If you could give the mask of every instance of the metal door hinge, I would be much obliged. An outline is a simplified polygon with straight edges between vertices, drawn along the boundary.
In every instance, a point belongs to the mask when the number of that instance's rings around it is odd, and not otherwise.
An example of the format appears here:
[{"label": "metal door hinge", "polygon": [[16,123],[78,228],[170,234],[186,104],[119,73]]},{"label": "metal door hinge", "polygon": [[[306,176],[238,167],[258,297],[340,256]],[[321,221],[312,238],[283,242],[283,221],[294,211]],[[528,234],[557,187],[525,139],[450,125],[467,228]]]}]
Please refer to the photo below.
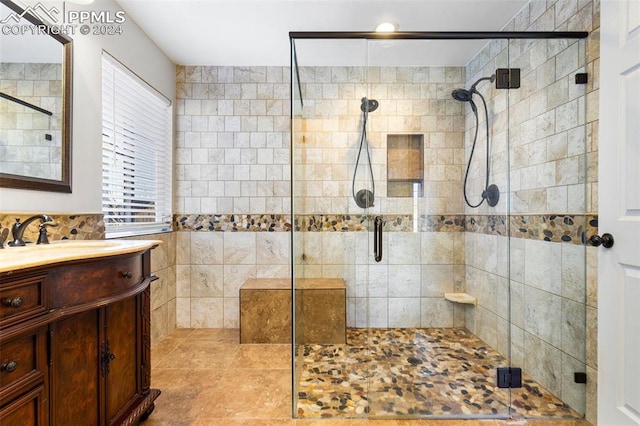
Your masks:
[{"label": "metal door hinge", "polygon": [[513,367],[498,367],[497,370],[497,386],[500,388],[522,388],[522,372],[521,368]]},{"label": "metal door hinge", "polygon": [[587,84],[588,82],[588,74],[586,73],[578,73],[576,74],[575,75],[575,84]]},{"label": "metal door hinge", "polygon": [[518,68],[497,68],[496,71],[496,89],[515,89],[520,88],[521,84],[521,70]]}]

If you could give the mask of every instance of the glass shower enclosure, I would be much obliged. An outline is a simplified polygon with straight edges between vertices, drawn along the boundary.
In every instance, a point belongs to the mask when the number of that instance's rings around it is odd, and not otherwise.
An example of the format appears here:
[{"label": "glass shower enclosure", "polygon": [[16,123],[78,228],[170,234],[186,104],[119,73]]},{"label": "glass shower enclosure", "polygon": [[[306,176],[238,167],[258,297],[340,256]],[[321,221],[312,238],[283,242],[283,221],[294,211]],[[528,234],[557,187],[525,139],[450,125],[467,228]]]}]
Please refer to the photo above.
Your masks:
[{"label": "glass shower enclosure", "polygon": [[589,222],[586,208],[585,33],[291,33],[291,138],[293,346],[293,416],[299,418],[582,418],[585,412],[586,292],[584,235]]}]

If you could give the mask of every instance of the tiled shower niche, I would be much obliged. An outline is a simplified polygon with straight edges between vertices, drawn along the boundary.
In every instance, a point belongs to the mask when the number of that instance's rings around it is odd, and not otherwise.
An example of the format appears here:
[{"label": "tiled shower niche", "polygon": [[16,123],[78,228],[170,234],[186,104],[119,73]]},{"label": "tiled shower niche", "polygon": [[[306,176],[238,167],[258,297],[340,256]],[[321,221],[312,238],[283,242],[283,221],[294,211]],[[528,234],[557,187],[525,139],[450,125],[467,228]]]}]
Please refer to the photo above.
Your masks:
[{"label": "tiled shower niche", "polygon": [[424,173],[424,135],[408,135],[387,134],[387,197],[419,197],[423,196]]}]

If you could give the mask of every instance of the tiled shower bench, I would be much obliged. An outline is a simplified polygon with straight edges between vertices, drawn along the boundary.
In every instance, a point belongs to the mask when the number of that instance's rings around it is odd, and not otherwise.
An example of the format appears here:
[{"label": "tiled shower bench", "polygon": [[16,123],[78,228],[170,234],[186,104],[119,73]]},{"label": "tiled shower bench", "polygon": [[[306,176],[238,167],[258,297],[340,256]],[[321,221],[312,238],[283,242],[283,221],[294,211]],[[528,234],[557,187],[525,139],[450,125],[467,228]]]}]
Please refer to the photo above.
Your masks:
[{"label": "tiled shower bench", "polygon": [[[287,278],[282,279],[272,278],[254,278],[246,280],[240,289],[240,343],[291,343],[291,327],[292,323],[291,280]],[[295,298],[296,304],[296,343],[326,344],[345,343],[346,335],[346,289],[343,279],[325,278],[305,278],[296,280]]]}]

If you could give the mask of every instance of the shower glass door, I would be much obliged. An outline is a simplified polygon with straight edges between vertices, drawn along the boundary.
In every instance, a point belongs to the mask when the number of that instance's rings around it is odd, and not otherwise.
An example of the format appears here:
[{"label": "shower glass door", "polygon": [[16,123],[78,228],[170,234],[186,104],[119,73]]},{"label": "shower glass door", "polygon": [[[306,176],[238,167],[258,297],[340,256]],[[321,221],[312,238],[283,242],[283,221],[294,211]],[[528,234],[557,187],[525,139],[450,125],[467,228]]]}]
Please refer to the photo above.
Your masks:
[{"label": "shower glass door", "polygon": [[501,38],[408,40],[300,37],[292,39],[292,253],[294,342],[293,413],[298,418],[580,418],[586,410],[586,386],[582,382],[589,360],[586,344],[588,306],[583,235],[595,223],[587,207],[587,156],[586,85],[576,84],[587,65],[585,41],[578,38],[522,38]]},{"label": "shower glass door", "polygon": [[[370,361],[369,392],[369,415],[376,418],[473,417],[509,416],[510,391],[496,387],[496,368],[510,366],[509,337],[508,240],[504,231],[508,206],[507,124],[509,111],[507,90],[497,90],[491,79],[497,68],[508,68],[508,40],[369,40],[367,44],[369,93],[380,105],[368,118],[376,196],[369,216],[382,218],[382,260],[376,261],[375,234],[369,237],[368,282],[360,284],[367,299]],[[496,190],[489,200],[482,197],[490,186]]]}]

